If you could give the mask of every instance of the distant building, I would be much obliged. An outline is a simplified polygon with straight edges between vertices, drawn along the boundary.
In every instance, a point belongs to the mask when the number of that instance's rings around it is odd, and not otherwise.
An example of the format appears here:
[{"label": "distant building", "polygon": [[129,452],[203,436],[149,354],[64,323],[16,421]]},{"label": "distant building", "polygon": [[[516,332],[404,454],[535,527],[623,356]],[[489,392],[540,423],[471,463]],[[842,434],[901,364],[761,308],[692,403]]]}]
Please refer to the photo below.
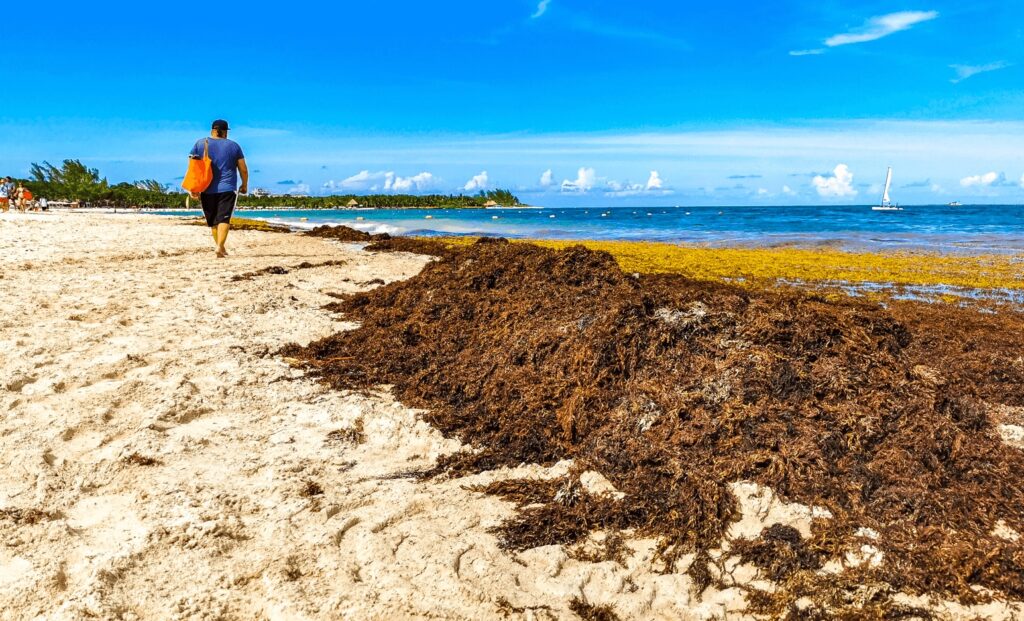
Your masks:
[{"label": "distant building", "polygon": [[497,202],[493,200],[488,200],[484,205],[484,207],[495,207],[499,206]]},{"label": "distant building", "polygon": [[261,188],[257,188],[252,191],[252,196],[256,198],[263,198],[272,196],[271,192],[265,189]]},{"label": "distant building", "polygon": [[347,207],[351,208],[360,207],[359,203],[355,199],[351,199],[346,205]]}]

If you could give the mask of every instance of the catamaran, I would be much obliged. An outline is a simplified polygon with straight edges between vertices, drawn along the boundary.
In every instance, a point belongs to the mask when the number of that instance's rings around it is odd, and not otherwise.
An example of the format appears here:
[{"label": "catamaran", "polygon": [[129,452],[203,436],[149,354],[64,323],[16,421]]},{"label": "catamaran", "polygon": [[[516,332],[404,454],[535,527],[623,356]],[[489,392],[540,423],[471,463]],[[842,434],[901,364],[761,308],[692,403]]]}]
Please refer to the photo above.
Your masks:
[{"label": "catamaran", "polygon": [[892,168],[888,167],[884,190],[880,204],[872,207],[872,210],[879,211],[902,211],[903,209],[897,205],[893,205],[891,202],[889,193],[892,177]]}]

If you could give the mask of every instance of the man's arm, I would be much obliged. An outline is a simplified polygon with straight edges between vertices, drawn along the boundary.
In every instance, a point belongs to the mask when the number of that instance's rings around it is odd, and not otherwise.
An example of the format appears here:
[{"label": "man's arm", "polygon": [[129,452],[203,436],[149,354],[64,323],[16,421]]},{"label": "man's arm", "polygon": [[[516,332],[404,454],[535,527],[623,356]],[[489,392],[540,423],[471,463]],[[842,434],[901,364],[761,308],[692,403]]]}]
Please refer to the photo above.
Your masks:
[{"label": "man's arm", "polygon": [[247,166],[244,158],[238,160],[237,165],[241,178],[241,185],[239,189],[239,194],[247,194],[248,182],[249,175]]}]

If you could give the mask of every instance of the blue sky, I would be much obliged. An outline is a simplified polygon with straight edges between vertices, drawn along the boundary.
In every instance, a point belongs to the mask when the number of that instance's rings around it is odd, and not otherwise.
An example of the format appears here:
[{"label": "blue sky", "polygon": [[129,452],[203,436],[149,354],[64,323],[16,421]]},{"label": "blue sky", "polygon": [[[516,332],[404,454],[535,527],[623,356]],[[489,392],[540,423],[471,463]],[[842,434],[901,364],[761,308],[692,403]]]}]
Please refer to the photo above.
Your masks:
[{"label": "blue sky", "polygon": [[[177,184],[190,143],[207,131],[212,118],[228,118],[254,172],[252,185],[278,192],[473,191],[480,187],[509,187],[536,205],[870,203],[877,199],[887,164],[895,167],[894,198],[905,203],[1024,201],[1024,3],[1018,0],[812,1],[660,1],[506,0],[491,2],[182,3],[48,3],[5,6],[7,23],[23,24],[28,38],[0,45],[0,62],[8,92],[0,109],[0,171],[24,176],[31,161],[79,158],[115,181],[149,178]],[[187,27],[187,7],[214,6]]]}]

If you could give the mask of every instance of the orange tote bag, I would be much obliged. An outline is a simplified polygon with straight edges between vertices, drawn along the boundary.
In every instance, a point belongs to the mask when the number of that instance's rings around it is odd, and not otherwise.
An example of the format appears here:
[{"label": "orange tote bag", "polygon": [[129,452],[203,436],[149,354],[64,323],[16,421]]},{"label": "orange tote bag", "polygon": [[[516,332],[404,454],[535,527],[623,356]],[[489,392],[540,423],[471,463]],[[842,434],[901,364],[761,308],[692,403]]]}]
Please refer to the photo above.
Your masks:
[{"label": "orange tote bag", "polygon": [[202,159],[190,158],[188,169],[181,186],[187,191],[195,194],[203,192],[208,188],[212,181],[213,176],[212,165],[209,155],[208,138],[205,143]]}]

